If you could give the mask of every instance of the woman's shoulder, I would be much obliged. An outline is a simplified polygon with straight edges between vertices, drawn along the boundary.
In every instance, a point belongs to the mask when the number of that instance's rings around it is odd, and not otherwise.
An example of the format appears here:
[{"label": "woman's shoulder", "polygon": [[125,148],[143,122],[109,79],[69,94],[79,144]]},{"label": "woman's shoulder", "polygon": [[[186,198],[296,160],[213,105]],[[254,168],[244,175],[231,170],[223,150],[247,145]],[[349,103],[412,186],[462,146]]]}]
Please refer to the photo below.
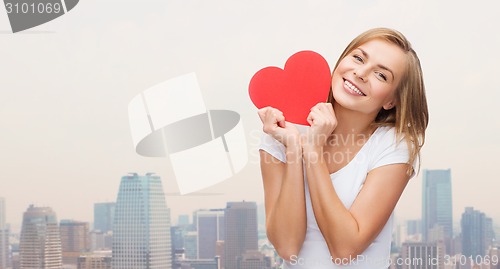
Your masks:
[{"label": "woman's shoulder", "polygon": [[379,127],[374,134],[370,149],[370,161],[369,170],[373,169],[380,166],[393,163],[407,163],[409,160],[409,154],[408,145],[405,140],[403,135],[398,135],[396,131],[395,127],[386,126]]},{"label": "woman's shoulder", "polygon": [[391,145],[398,144],[404,140],[404,135],[402,134],[397,134],[396,129],[395,127],[391,126],[381,126],[376,129],[372,136],[373,143],[372,144],[381,146],[385,145],[389,146]]}]

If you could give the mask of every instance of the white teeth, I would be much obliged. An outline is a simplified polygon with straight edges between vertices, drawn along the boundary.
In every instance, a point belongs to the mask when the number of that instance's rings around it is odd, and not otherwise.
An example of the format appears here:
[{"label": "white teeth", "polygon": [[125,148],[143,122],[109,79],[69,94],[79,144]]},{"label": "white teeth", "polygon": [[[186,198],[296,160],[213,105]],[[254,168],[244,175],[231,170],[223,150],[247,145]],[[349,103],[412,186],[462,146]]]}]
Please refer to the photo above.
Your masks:
[{"label": "white teeth", "polygon": [[345,81],[345,85],[355,92],[356,93],[362,96],[364,96],[366,95],[362,92],[348,81],[346,79]]}]

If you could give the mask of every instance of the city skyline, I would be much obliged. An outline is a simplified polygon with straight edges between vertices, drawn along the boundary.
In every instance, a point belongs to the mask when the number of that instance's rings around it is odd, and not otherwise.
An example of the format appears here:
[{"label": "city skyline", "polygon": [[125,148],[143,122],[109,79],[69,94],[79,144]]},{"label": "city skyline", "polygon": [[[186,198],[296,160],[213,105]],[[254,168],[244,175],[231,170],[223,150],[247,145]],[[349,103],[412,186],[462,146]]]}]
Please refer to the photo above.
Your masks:
[{"label": "city skyline", "polygon": [[[382,26],[398,29],[408,37],[420,57],[426,86],[430,116],[430,121],[422,156],[421,169],[451,169],[453,180],[453,217],[456,221],[465,207],[471,206],[484,212],[498,223],[500,212],[496,207],[500,185],[497,174],[500,129],[492,118],[481,115],[496,115],[496,100],[500,99],[498,86],[490,80],[495,77],[499,55],[490,50],[500,44],[500,36],[492,21],[497,21],[495,2],[417,1],[357,1],[323,0],[295,3],[288,1],[260,1],[244,2],[224,0],[204,1],[143,1],[139,4],[131,1],[89,1],[80,4],[62,18],[21,34],[0,34],[2,44],[0,70],[3,75],[0,85],[0,162],[3,168],[0,183],[0,196],[6,198],[6,220],[16,232],[20,230],[23,212],[29,204],[52,207],[61,218],[92,221],[93,203],[115,201],[121,175],[131,171],[140,173],[155,172],[164,179],[164,191],[174,217],[203,207],[222,208],[226,201],[264,201],[257,148],[261,126],[256,111],[248,96],[248,82],[254,73],[266,66],[282,66],[289,56],[300,50],[313,50],[323,55],[331,67],[351,39],[366,29]],[[227,109],[239,113],[247,135],[249,163],[239,174],[196,195],[180,196],[169,160],[138,156],[134,149],[127,117],[127,106],[132,98],[157,83],[192,72],[197,75],[207,109]],[[398,205],[396,216],[402,219],[420,218],[422,170],[409,183]],[[9,29],[6,12],[0,12],[0,29]]]},{"label": "city skyline", "polygon": [[[195,208],[191,211],[187,210],[187,211],[178,212],[177,214],[171,214],[172,225],[177,225],[178,218],[181,216],[185,217],[186,216],[191,219],[192,214],[197,211],[218,208],[224,208],[224,206],[227,201],[223,201],[223,206],[207,206],[203,207]],[[467,205],[460,209],[453,206],[453,212],[458,211],[457,215],[453,214],[453,233],[456,233],[460,224],[460,218],[463,212],[467,208],[472,207],[476,208],[476,207],[471,205]],[[397,209],[396,214],[395,224],[402,224],[408,221],[417,220],[424,221],[421,214],[415,217],[403,218],[397,214]],[[21,228],[22,218],[18,224],[10,222],[7,219],[6,225],[11,233],[19,233]],[[500,233],[500,219],[492,218],[492,212],[488,212],[484,211],[480,208],[476,209],[483,211],[493,220],[494,229]],[[64,217],[64,216],[60,219],[66,219],[74,221],[80,221],[87,222],[91,225],[90,227],[94,228],[95,222],[93,221],[94,217],[87,219],[79,219]],[[96,202],[91,205],[93,211],[95,209],[95,204],[111,204],[117,202],[111,202]],[[260,206],[264,206],[264,201],[254,201]],[[167,201],[167,205],[171,213],[172,211],[172,207],[168,205]],[[242,198],[241,201],[245,201]],[[91,212],[94,214],[94,211]]]},{"label": "city skyline", "polygon": [[[259,236],[259,247],[257,249],[257,226],[258,210],[255,202],[249,201],[241,202],[227,202],[226,208],[212,208],[199,210],[193,213],[193,222],[184,222],[183,230],[190,231],[196,231],[192,239],[199,242],[193,246],[183,245],[187,255],[188,248],[197,252],[201,243],[199,216],[206,218],[203,225],[215,234],[219,233],[213,225],[224,221],[224,230],[229,231],[230,238],[224,239],[221,244],[212,240],[212,245],[222,246],[227,254],[229,249],[233,251],[232,255],[238,257],[237,264],[247,264],[248,268],[254,268],[255,263],[262,265],[267,264],[274,264],[273,254],[265,250],[268,243],[260,241],[263,237]],[[59,229],[63,264],[67,266],[73,264],[91,262],[109,266],[111,262],[111,252],[103,249],[97,251],[89,252],[86,238],[89,234],[88,223],[78,222],[61,219]],[[491,227],[492,221],[483,213],[472,208],[466,208],[461,217],[462,235],[455,238],[463,242],[458,253],[454,252],[450,254],[467,257],[478,255],[480,259],[498,251],[499,245],[492,241]],[[429,242],[422,242],[415,238],[409,237],[401,241],[396,241],[393,258],[403,262],[411,257],[425,263],[434,262],[441,264],[449,261],[444,252],[445,246],[443,241]],[[36,207],[31,205],[26,212],[30,220],[29,223],[35,223],[39,226],[53,224],[49,229],[37,229],[41,231],[48,230],[53,234],[57,230],[54,224],[57,224],[56,213],[46,207]],[[178,260],[183,264],[195,263],[202,264],[215,264],[214,259],[198,257],[186,258]],[[137,190],[137,185],[128,184],[125,188],[132,191]],[[34,238],[35,230],[31,228],[26,230],[32,233],[25,238]],[[413,235],[408,223],[407,229],[403,229],[408,236]],[[44,240],[55,246],[54,239]],[[220,262],[226,259],[214,258]],[[400,233],[399,227],[393,232]],[[188,240],[186,232],[183,240]],[[40,238],[48,236],[40,234]],[[220,252],[216,252],[212,257],[216,256]],[[17,265],[20,259],[16,258]],[[128,230],[129,233],[136,234],[129,230]],[[132,264],[128,263],[127,268]]]}]

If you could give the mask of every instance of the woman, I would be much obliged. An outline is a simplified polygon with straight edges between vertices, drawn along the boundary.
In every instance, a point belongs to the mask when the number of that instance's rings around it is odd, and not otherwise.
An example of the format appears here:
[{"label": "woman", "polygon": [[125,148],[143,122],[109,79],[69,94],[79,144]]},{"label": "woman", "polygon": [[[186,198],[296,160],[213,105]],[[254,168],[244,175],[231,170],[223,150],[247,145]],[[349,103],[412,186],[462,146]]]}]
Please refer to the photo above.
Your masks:
[{"label": "woman", "polygon": [[269,107],[258,110],[265,134],[260,148],[261,166],[265,194],[266,226],[269,239],[285,262],[285,268],[386,268],[389,264],[393,210],[408,181],[415,174],[415,165],[425,138],[425,132],[428,122],[428,113],[420,61],[410,44],[402,34],[392,29],[378,28],[364,32],[353,40],[341,55],[333,72],[330,95],[327,103],[320,103],[312,108],[307,120],[311,126],[302,135],[293,124],[287,123],[285,118],[279,110]]}]

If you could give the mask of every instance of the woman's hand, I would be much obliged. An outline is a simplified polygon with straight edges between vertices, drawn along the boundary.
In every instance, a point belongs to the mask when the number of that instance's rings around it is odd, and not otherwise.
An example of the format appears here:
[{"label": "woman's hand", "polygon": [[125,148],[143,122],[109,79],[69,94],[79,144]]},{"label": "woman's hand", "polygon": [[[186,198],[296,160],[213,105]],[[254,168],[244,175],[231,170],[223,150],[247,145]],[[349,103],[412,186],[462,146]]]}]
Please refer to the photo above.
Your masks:
[{"label": "woman's hand", "polygon": [[294,125],[289,123],[285,121],[285,117],[281,111],[272,107],[267,107],[259,109],[258,113],[263,125],[263,131],[271,136],[280,142],[287,147],[290,145],[300,145],[300,134],[298,130]]},{"label": "woman's hand", "polygon": [[328,139],[337,126],[337,120],[331,103],[319,103],[313,107],[307,119],[308,123],[311,125],[306,134],[301,141],[302,147],[309,147],[322,148],[326,143]]}]

